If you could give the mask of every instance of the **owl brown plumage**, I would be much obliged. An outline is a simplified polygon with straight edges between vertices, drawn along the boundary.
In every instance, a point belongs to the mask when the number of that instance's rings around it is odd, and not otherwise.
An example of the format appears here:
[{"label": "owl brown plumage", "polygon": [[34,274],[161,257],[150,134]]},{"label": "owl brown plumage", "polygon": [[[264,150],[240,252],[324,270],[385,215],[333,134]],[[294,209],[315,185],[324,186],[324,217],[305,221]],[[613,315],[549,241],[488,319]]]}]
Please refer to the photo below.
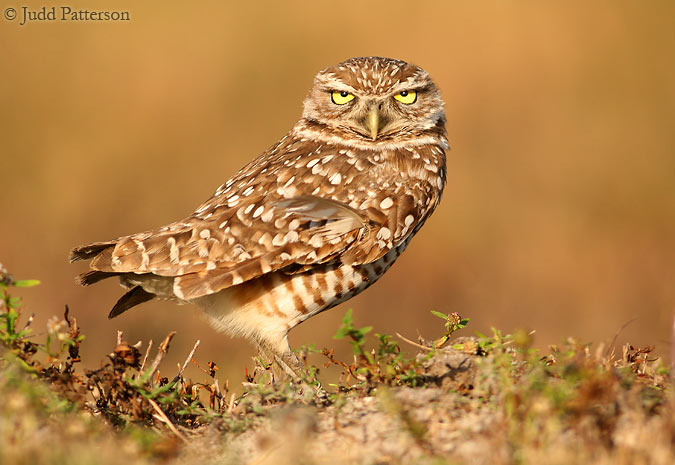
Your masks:
[{"label": "owl brown plumage", "polygon": [[443,103],[438,90],[424,70],[399,60],[376,57],[351,59],[319,72],[305,101],[302,117],[284,138],[233,176],[189,217],[158,229],[75,248],[71,253],[71,261],[91,258],[90,271],[77,277],[84,286],[115,275],[128,290],[111,311],[111,318],[140,303],[156,297],[194,303],[202,307],[217,328],[254,339],[291,366],[297,363],[288,345],[287,332],[305,319],[350,298],[372,284],[390,267],[437,206],[445,183],[447,144]]}]

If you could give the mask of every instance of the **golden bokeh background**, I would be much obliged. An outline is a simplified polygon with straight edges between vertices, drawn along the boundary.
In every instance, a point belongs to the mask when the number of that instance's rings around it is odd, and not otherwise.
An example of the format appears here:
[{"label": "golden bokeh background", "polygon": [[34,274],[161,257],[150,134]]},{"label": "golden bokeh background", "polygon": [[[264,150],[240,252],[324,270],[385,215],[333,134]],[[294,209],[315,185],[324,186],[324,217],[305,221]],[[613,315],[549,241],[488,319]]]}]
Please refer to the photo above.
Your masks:
[{"label": "golden bokeh background", "polygon": [[[348,343],[331,339],[346,309],[353,308],[357,325],[373,325],[378,332],[437,337],[442,325],[428,310],[455,311],[471,319],[470,329],[487,333],[492,325],[509,332],[521,327],[536,330],[536,344],[542,347],[571,335],[585,342],[631,341],[637,345],[656,345],[661,355],[668,352],[675,302],[675,7],[674,1],[522,2],[473,1],[361,2],[142,2],[138,1],[69,2],[70,7],[130,11],[130,22],[47,22],[26,24],[0,19],[0,261],[18,278],[41,278],[40,288],[21,291],[28,312],[36,312],[36,329],[68,303],[89,339],[84,345],[85,365],[94,366],[112,349],[117,328],[131,341],[155,339],[177,329],[169,363],[181,362],[196,339],[203,341],[196,359],[218,363],[222,376],[239,381],[255,350],[245,341],[215,334],[194,308],[166,303],[148,303],[110,322],[105,317],[122,290],[112,280],[87,289],[74,285],[73,278],[85,265],[66,262],[70,247],[153,228],[186,216],[234,172],[285,134],[300,114],[302,101],[317,70],[352,56],[379,55],[400,58],[424,66],[442,90],[446,102],[450,142],[448,185],[438,210],[390,272],[371,289],[343,305],[314,318],[291,333],[292,345],[334,346],[342,357],[351,352]],[[40,9],[61,3],[6,0],[2,7]]]}]

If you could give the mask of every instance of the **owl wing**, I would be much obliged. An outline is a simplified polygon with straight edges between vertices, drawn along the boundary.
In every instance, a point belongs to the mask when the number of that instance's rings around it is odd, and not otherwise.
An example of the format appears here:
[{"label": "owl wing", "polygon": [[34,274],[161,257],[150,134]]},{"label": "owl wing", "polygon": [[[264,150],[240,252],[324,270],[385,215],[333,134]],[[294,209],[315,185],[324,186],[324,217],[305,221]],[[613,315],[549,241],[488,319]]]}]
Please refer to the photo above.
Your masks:
[{"label": "owl wing", "polygon": [[277,199],[265,202],[252,201],[236,210],[229,209],[215,210],[207,219],[194,215],[184,220],[153,231],[123,237],[114,241],[97,243],[75,249],[71,254],[71,260],[93,258],[90,266],[93,272],[86,273],[80,280],[85,283],[95,282],[100,274],[151,273],[159,276],[174,277],[173,292],[180,299],[191,299],[216,292],[267,273],[295,265],[321,264],[333,260],[368,231],[368,218],[338,201],[312,196],[300,196],[289,199]]},{"label": "owl wing", "polygon": [[[410,237],[423,223],[431,203],[421,203],[411,194],[402,194],[395,197],[396,201],[389,197],[374,200],[379,208],[367,208],[360,212],[338,201],[312,196],[304,196],[276,201],[269,204],[269,215],[277,220],[269,220],[270,229],[265,231],[260,221],[254,225],[254,231],[247,248],[259,253],[237,262],[222,262],[214,268],[182,274],[174,280],[174,293],[185,300],[213,293],[273,271],[282,270],[288,273],[301,272],[318,265],[337,260],[344,264],[358,266],[376,261]],[[255,243],[266,245],[265,249],[256,249]]]},{"label": "owl wing", "polygon": [[[339,202],[312,196],[303,196],[281,200],[268,204],[270,218],[267,229],[258,222],[248,244],[245,259],[234,263],[223,263],[215,269],[190,273],[177,277],[174,284],[174,292],[185,299],[189,299],[212,293],[274,271],[326,263],[335,259],[353,243],[358,241],[368,228],[367,219],[354,210]],[[250,254],[251,249],[255,255]]]}]

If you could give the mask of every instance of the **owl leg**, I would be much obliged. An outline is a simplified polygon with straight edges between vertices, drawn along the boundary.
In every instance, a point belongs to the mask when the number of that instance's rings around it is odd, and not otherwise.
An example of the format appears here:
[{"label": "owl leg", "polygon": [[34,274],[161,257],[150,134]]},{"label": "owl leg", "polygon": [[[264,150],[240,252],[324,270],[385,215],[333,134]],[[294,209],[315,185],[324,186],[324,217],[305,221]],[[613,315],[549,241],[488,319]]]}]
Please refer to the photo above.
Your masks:
[{"label": "owl leg", "polygon": [[283,354],[275,355],[275,360],[278,365],[288,374],[293,378],[297,380],[300,380],[306,377],[305,372],[306,372],[305,367],[302,363],[293,352],[289,350],[288,352],[284,352]]},{"label": "owl leg", "polygon": [[290,347],[288,343],[287,337],[284,337],[282,343],[272,344],[268,341],[257,339],[256,343],[260,351],[268,362],[276,364],[283,372],[294,380],[299,381],[306,377],[305,374],[306,370],[304,365],[297,357]]},{"label": "owl leg", "polygon": [[323,388],[320,382],[315,379],[311,384],[308,382],[309,378],[306,365],[302,363],[291,349],[286,339],[286,350],[280,352],[272,350],[270,354],[277,366],[299,386],[304,391],[312,394],[318,402],[326,402],[328,398],[328,394]]}]

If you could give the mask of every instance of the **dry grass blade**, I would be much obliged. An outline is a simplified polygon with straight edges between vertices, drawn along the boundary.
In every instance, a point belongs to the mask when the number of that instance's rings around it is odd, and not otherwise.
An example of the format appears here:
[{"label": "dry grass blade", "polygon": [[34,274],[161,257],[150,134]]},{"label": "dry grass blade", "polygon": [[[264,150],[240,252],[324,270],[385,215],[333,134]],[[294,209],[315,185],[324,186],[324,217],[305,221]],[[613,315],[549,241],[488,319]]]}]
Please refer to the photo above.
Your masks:
[{"label": "dry grass blade", "polygon": [[611,342],[608,347],[606,355],[610,357],[613,357],[615,353],[615,348],[616,342],[619,336],[623,330],[639,318],[634,317],[624,323],[615,333]]},{"label": "dry grass blade", "polygon": [[150,403],[157,413],[157,417],[164,423],[165,423],[170,430],[179,438],[185,443],[189,443],[189,440],[181,433],[178,430],[175,426],[166,415],[155,401],[151,399],[148,399],[149,404]]},{"label": "dry grass blade", "polygon": [[430,351],[435,350],[435,349],[431,347],[427,347],[417,343],[403,336],[399,333],[397,331],[396,336],[398,337],[405,342],[426,351]]},{"label": "dry grass blade", "polygon": [[153,346],[153,340],[151,339],[148,344],[148,346],[141,365],[140,367],[140,371],[143,372],[144,369],[149,355],[151,350]]},{"label": "dry grass blade", "polygon": [[234,408],[235,404],[235,400],[236,398],[234,393],[232,393],[228,407],[227,412],[229,414],[231,414]]},{"label": "dry grass blade", "polygon": [[194,346],[183,364],[180,368],[178,373],[171,382],[173,383],[177,382],[181,377],[182,376],[185,369],[188,364],[192,359],[200,343],[200,340],[197,340]]},{"label": "dry grass blade", "polygon": [[154,374],[158,368],[165,355],[167,354],[171,340],[172,340],[176,333],[175,331],[171,331],[167,336],[160,345],[158,349],[158,352],[150,368],[148,376],[151,381]]}]

